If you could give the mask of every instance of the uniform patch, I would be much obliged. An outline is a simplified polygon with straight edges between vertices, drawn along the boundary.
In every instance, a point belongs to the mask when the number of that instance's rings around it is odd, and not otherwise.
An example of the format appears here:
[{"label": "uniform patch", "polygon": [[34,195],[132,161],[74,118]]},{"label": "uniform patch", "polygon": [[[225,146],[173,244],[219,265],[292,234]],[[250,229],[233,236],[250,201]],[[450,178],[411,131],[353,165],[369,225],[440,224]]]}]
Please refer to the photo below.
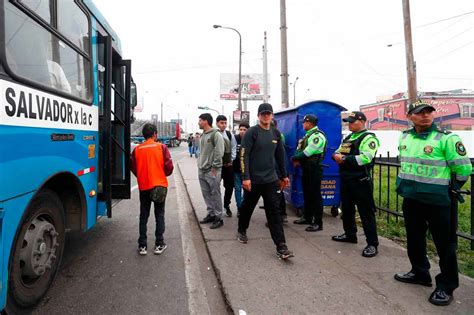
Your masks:
[{"label": "uniform patch", "polygon": [[406,150],[407,146],[406,145],[402,145],[401,147],[400,145],[400,150]]},{"label": "uniform patch", "polygon": [[373,141],[369,143],[369,148],[374,149],[376,148],[376,143]]},{"label": "uniform patch", "polygon": [[424,147],[424,152],[427,154],[431,154],[433,151],[433,147],[429,145],[428,145]]},{"label": "uniform patch", "polygon": [[317,137],[316,137],[313,139],[313,143],[316,144],[320,143],[319,142],[319,138]]},{"label": "uniform patch", "polygon": [[459,155],[464,156],[465,156],[467,152],[466,151],[465,147],[461,141],[458,141],[456,144],[456,151]]}]

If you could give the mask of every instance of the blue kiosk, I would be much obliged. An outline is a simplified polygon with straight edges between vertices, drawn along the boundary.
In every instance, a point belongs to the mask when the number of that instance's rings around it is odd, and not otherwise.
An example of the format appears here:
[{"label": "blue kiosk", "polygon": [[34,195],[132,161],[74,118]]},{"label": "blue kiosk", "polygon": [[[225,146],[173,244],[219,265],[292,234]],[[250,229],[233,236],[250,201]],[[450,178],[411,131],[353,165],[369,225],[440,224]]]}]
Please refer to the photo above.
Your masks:
[{"label": "blue kiosk", "polygon": [[317,101],[311,101],[296,107],[276,112],[274,116],[277,122],[279,130],[284,134],[286,142],[287,164],[291,185],[285,191],[286,200],[295,207],[301,215],[304,202],[302,184],[302,175],[301,168],[294,168],[289,158],[294,155],[298,142],[305,134],[302,124],[305,114],[312,114],[318,116],[318,128],[324,132],[327,138],[327,148],[323,164],[323,177],[321,185],[321,189],[324,206],[331,206],[331,214],[335,217],[338,213],[338,208],[340,204],[340,186],[339,169],[337,165],[330,157],[339,146],[342,140],[342,127],[341,112],[348,110],[340,105],[328,101],[321,100]]}]

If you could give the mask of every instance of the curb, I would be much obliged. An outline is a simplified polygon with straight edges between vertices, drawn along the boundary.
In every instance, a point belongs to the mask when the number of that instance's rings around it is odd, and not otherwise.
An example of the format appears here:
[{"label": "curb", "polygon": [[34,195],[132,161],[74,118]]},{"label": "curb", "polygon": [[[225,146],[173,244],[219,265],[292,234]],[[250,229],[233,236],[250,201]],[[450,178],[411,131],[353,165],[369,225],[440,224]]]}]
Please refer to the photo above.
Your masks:
[{"label": "curb", "polygon": [[235,314],[231,302],[223,284],[220,274],[220,272],[215,263],[212,255],[209,249],[207,239],[206,241],[205,236],[195,210],[195,208],[188,190],[188,185],[182,174],[181,169],[180,163],[178,161],[177,165],[178,165],[179,174],[185,186],[187,196],[190,202],[191,208],[193,209],[193,213],[199,228],[201,236],[205,246],[207,254],[210,260],[213,271],[219,284],[219,287],[221,292],[227,309],[231,314]]}]

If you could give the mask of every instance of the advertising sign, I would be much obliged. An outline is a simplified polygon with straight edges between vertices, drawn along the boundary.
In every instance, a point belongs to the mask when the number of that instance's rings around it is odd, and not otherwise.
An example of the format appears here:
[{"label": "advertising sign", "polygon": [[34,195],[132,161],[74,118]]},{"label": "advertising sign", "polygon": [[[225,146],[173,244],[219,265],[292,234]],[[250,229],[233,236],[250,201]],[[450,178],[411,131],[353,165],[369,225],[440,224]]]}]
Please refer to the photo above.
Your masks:
[{"label": "advertising sign", "polygon": [[[243,74],[242,77],[241,96],[242,100],[263,100],[264,95],[263,86],[263,74]],[[239,77],[238,74],[228,73],[224,73],[220,75],[220,99],[225,100],[237,100],[238,98]],[[269,86],[268,87],[268,91],[270,91]]]}]

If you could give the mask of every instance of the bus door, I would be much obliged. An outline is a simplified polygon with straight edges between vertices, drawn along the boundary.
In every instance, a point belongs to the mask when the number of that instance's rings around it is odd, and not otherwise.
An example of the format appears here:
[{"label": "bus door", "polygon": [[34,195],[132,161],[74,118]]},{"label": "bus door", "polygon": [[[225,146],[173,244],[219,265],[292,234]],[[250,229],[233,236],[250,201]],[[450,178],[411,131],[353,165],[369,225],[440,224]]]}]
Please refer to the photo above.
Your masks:
[{"label": "bus door", "polygon": [[107,216],[112,217],[112,199],[130,199],[130,145],[131,79],[131,61],[122,59],[120,55],[112,46],[112,39],[109,35],[98,34],[98,53],[99,115],[99,190],[98,199],[107,203]]}]

